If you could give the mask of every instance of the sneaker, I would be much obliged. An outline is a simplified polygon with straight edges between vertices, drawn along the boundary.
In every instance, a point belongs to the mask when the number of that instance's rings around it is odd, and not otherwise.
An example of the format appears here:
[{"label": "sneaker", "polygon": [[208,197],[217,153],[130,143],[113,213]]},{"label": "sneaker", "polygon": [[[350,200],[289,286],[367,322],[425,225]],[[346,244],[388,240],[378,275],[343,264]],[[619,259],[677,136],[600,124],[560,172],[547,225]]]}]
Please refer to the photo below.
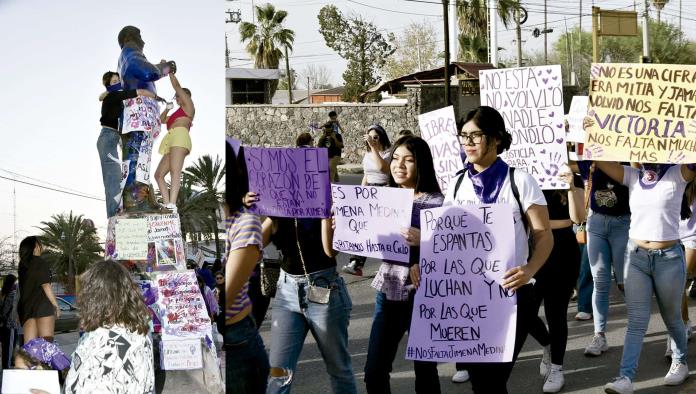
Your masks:
[{"label": "sneaker", "polygon": [[539,372],[542,377],[547,377],[551,365],[550,344],[549,346],[545,346],[544,349],[542,360],[541,360],[539,368]]},{"label": "sneaker", "polygon": [[575,290],[574,288],[573,293],[571,297],[571,301],[576,301],[578,297],[578,292],[576,288]]},{"label": "sneaker", "polygon": [[612,382],[608,383],[604,386],[605,393],[614,394],[633,394],[633,385],[630,379],[624,376],[616,377]]},{"label": "sneaker", "polygon": [[671,361],[673,352],[672,353],[671,342],[671,338],[668,334],[666,342],[666,350],[664,356],[667,361]]},{"label": "sneaker", "polygon": [[169,203],[165,205],[165,208],[168,209],[172,210],[173,213],[175,213],[177,212],[177,208],[176,204],[172,203]]},{"label": "sneaker", "polygon": [[688,291],[688,296],[691,298],[696,298],[696,280],[692,280],[691,284]]},{"label": "sneaker", "polygon": [[451,379],[453,383],[463,383],[469,381],[470,378],[467,370],[462,370],[456,372]]},{"label": "sneaker", "polygon": [[363,275],[362,270],[360,267],[358,267],[355,260],[351,260],[348,264],[343,266],[342,268],[342,272],[349,274],[358,276],[362,276]]},{"label": "sneaker", "polygon": [[593,338],[591,343],[585,349],[584,354],[587,356],[600,356],[604,352],[606,352],[609,348],[605,337],[599,334],[595,334]]},{"label": "sneaker", "polygon": [[543,393],[556,393],[560,391],[564,385],[564,377],[562,369],[562,366],[553,364],[550,369],[550,372],[546,378],[543,387]]},{"label": "sneaker", "polygon": [[591,313],[583,312],[578,312],[575,316],[575,320],[582,321],[592,320],[592,315]]},{"label": "sneaker", "polygon": [[669,372],[665,375],[664,380],[664,385],[672,386],[679,385],[687,378],[689,373],[687,365],[678,361],[673,361],[670,368]]}]

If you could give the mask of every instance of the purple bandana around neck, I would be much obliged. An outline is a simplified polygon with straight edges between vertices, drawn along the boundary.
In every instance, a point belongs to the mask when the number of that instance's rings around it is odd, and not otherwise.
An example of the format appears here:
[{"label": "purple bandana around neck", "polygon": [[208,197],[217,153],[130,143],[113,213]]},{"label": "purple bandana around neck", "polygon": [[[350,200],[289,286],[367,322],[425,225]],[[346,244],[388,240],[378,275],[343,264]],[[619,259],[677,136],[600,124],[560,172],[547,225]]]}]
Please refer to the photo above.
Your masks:
[{"label": "purple bandana around neck", "polygon": [[501,158],[497,158],[495,162],[489,167],[480,173],[475,170],[472,163],[466,163],[467,173],[473,185],[476,195],[483,203],[488,204],[496,203],[501,188],[508,174],[509,167]]},{"label": "purple bandana around neck", "polygon": [[39,337],[31,340],[22,346],[23,350],[27,352],[32,358],[50,366],[56,370],[61,371],[70,367],[71,361],[57,345],[44,339]]},{"label": "purple bandana around neck", "polygon": [[642,169],[640,171],[639,177],[639,181],[641,188],[645,190],[649,190],[655,187],[673,164],[644,164]]}]

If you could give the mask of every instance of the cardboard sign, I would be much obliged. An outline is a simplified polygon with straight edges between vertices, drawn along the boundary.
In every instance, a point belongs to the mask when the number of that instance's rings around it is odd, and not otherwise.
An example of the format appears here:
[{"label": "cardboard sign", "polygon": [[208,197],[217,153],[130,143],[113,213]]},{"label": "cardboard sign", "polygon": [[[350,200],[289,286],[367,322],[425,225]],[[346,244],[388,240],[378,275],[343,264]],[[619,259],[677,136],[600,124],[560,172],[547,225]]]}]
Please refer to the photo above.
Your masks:
[{"label": "cardboard sign", "polygon": [[156,100],[148,97],[139,96],[135,98],[131,98],[123,101],[124,106],[122,134],[127,134],[133,131],[145,131],[151,138],[156,139],[160,132],[161,124],[160,119],[159,106]]},{"label": "cardboard sign", "polygon": [[535,177],[541,189],[567,189],[569,185],[559,180],[558,176],[568,160],[565,139],[563,98],[561,71],[560,65],[487,70],[480,70],[481,105],[493,107],[502,115],[508,132],[512,135],[512,144],[509,150],[500,155],[510,166],[523,169]]},{"label": "cardboard sign", "polygon": [[330,214],[330,193],[328,151],[324,148],[265,148],[245,147],[244,152],[249,180],[249,190],[259,195],[259,200],[250,211],[260,215],[280,217],[305,218],[327,218]]},{"label": "cardboard sign", "polygon": [[593,119],[593,125],[589,127],[584,152],[585,159],[603,161],[624,161],[648,163],[692,163],[696,162],[696,94],[696,65],[624,64],[592,64],[588,115]]},{"label": "cardboard sign", "polygon": [[163,339],[180,338],[190,337],[195,338],[202,338],[210,331],[211,323],[202,295],[198,287],[195,271],[186,271],[184,272],[163,272],[157,274],[157,285],[158,297],[157,302],[163,314],[162,319],[162,331]]},{"label": "cardboard sign", "polygon": [[161,369],[166,370],[186,370],[199,369],[203,368],[202,355],[202,345],[200,339],[190,339],[186,340],[179,339],[175,340],[162,340],[160,343],[160,357]]},{"label": "cardboard sign", "polygon": [[459,170],[463,169],[463,164],[460,145],[457,136],[457,130],[453,107],[450,106],[419,115],[418,120],[422,138],[429,144],[433,159],[437,179],[443,194],[445,193],[450,184],[452,184],[456,174]]},{"label": "cardboard sign", "polygon": [[504,273],[515,265],[514,223],[512,217],[512,204],[492,204],[485,205],[450,206],[421,211],[420,284],[416,292],[406,354],[408,359],[441,362],[507,362],[512,360],[515,338],[517,306],[515,293],[502,289]]},{"label": "cardboard sign", "polygon": [[143,218],[127,219],[115,217],[115,253],[118,259],[123,260],[143,260],[147,259],[148,249],[148,226],[147,219]]},{"label": "cardboard sign", "polygon": [[576,142],[585,142],[585,132],[583,128],[583,119],[587,116],[588,104],[588,96],[573,96],[567,119],[569,127],[566,137],[567,141]]},{"label": "cardboard sign", "polygon": [[401,229],[410,227],[414,194],[412,189],[385,187],[341,185],[332,185],[333,205],[332,209],[336,223],[336,228],[333,239],[333,246],[334,250],[346,252],[356,255],[381,259],[408,264],[410,248],[400,233]]},{"label": "cardboard sign", "polygon": [[45,391],[51,394],[61,394],[58,371],[52,370],[36,370],[14,369],[6,369],[2,371],[2,394],[24,394],[29,393],[31,389],[36,389]]}]

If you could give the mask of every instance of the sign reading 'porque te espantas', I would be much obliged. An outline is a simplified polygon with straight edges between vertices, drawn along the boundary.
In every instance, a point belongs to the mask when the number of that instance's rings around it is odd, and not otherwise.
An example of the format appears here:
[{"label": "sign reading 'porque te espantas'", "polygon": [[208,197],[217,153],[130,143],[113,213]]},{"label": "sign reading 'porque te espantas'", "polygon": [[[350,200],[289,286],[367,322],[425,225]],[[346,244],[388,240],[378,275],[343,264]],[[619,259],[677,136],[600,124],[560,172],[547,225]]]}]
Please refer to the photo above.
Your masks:
[{"label": "sign reading 'porque te espantas'", "polygon": [[588,129],[584,154],[586,159],[605,161],[624,161],[658,163],[696,163],[696,66],[687,65],[623,64],[592,64],[588,114],[594,123]]}]

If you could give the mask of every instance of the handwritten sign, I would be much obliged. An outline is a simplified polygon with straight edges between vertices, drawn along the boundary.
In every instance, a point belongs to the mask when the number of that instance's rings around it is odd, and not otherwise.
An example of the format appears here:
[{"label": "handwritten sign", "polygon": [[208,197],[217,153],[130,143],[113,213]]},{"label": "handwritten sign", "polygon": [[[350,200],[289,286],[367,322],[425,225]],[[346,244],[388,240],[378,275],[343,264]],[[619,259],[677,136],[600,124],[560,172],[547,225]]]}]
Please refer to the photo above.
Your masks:
[{"label": "handwritten sign", "polygon": [[186,370],[199,369],[203,368],[202,353],[202,345],[200,339],[190,339],[186,340],[179,339],[175,340],[162,340],[160,343],[160,356],[161,369],[166,370]]},{"label": "handwritten sign", "polygon": [[457,172],[463,168],[463,163],[460,153],[461,149],[456,135],[457,130],[453,107],[451,106],[429,112],[418,116],[418,120],[422,138],[427,142],[430,148],[433,158],[435,170],[438,182],[443,193],[445,193],[447,189],[452,182]]},{"label": "handwritten sign", "polygon": [[157,274],[157,288],[158,294],[157,301],[163,314],[161,321],[163,330],[163,339],[186,337],[203,337],[211,330],[211,322],[209,318],[203,297],[199,289],[195,273],[190,271],[182,272],[162,272]]},{"label": "handwritten sign", "polygon": [[416,292],[407,349],[407,359],[443,362],[508,362],[512,360],[515,338],[517,305],[514,293],[502,289],[503,274],[514,265],[515,258],[512,208],[510,204],[451,206],[421,211],[420,285]]},{"label": "handwritten sign", "polygon": [[588,103],[588,96],[574,96],[572,99],[570,108],[567,117],[569,128],[568,132],[566,136],[567,141],[576,142],[585,142],[585,132],[583,128],[583,121],[586,115],[587,117]]},{"label": "handwritten sign", "polygon": [[696,65],[620,64],[593,64],[591,68],[591,79],[589,89],[589,115],[595,123],[588,130],[584,153],[585,159],[603,161],[623,161],[657,163],[696,163],[696,86]]},{"label": "handwritten sign", "polygon": [[148,249],[148,238],[147,240],[148,226],[146,218],[129,219],[119,218],[115,218],[115,254],[118,259],[125,260],[142,260],[147,259]]},{"label": "handwritten sign", "polygon": [[49,394],[60,394],[61,390],[59,380],[58,371],[54,370],[39,370],[17,369],[4,369],[2,372],[2,393],[11,394],[19,394],[30,393],[32,389],[42,390]]},{"label": "handwritten sign", "polygon": [[244,152],[249,179],[249,190],[259,194],[259,200],[255,205],[252,211],[260,215],[283,217],[306,218],[325,218],[330,216],[330,194],[328,153],[326,148],[263,148],[245,147]]},{"label": "handwritten sign", "polygon": [[486,70],[480,70],[481,105],[489,106],[498,110],[504,119],[507,130],[512,136],[512,144],[509,150],[500,155],[510,166],[523,169],[535,177],[541,189],[567,189],[568,185],[557,178],[568,161],[565,140],[563,98],[561,69],[559,65]]},{"label": "handwritten sign", "polygon": [[140,146],[138,158],[136,164],[136,181],[143,183],[149,183],[150,177],[151,162],[152,152],[152,148],[154,143],[154,139],[152,135],[148,133],[145,133],[145,136],[142,141]]},{"label": "handwritten sign", "polygon": [[149,242],[172,239],[178,238],[182,238],[180,220],[178,214],[165,214],[161,215],[147,215],[147,239]]},{"label": "handwritten sign", "polygon": [[333,241],[333,248],[338,251],[342,251],[357,255],[405,263],[409,261],[409,247],[400,232],[401,229],[410,227],[414,193],[412,189],[366,186],[332,185],[333,211],[336,223]]},{"label": "handwritten sign", "polygon": [[156,100],[148,97],[138,96],[139,97],[127,99],[123,101],[124,107],[122,133],[127,134],[133,131],[145,131],[145,133],[155,139],[159,136],[161,126],[158,102]]}]

